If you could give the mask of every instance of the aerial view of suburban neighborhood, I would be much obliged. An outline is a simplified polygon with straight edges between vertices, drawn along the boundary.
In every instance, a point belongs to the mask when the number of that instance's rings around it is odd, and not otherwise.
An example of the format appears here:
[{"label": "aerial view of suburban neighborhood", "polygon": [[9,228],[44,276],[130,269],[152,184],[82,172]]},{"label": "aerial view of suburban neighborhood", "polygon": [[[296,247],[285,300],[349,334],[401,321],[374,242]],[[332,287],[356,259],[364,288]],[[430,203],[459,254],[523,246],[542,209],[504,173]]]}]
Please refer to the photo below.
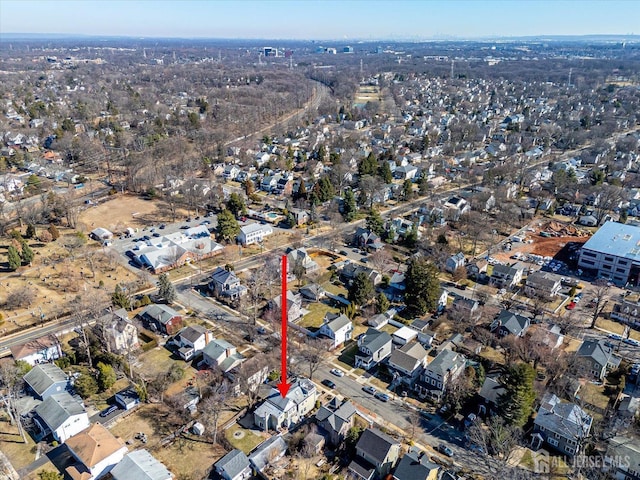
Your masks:
[{"label": "aerial view of suburban neighborhood", "polygon": [[0,480],[319,480],[640,479],[640,35],[626,35],[421,41],[206,39],[0,34]]}]

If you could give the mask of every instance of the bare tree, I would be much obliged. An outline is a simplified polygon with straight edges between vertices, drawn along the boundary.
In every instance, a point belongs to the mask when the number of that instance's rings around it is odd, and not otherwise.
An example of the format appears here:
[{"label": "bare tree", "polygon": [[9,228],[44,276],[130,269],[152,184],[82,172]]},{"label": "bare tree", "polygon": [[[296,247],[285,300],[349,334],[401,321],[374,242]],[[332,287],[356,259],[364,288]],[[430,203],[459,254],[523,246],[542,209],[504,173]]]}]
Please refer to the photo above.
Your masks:
[{"label": "bare tree", "polygon": [[513,475],[520,469],[512,466],[513,458],[522,436],[522,432],[520,428],[508,425],[500,418],[496,416],[489,418],[484,426],[479,419],[475,420],[468,430],[468,437],[471,442],[479,447],[476,451],[483,462],[486,469],[489,473],[490,478],[522,478]]},{"label": "bare tree", "polygon": [[203,414],[201,418],[211,434],[213,443],[217,443],[220,419],[223,412],[229,409],[228,401],[229,399],[229,386],[225,379],[220,378],[211,383],[204,396],[202,403],[202,408]]},{"label": "bare tree", "polygon": [[329,352],[329,342],[327,339],[313,338],[307,338],[299,347],[299,354],[303,363],[307,364],[310,379],[313,379],[314,374],[323,363],[327,360]]},{"label": "bare tree", "polygon": [[368,261],[379,273],[385,274],[391,270],[394,266],[394,262],[392,256],[386,248],[384,248],[369,255]]},{"label": "bare tree", "polygon": [[2,398],[8,415],[12,424],[15,424],[24,443],[27,443],[26,435],[16,406],[16,402],[23,383],[22,378],[25,372],[18,365],[10,363],[2,363],[0,366],[0,387],[4,387],[5,394]]},{"label": "bare tree", "polygon": [[594,306],[590,326],[591,329],[595,328],[597,320],[604,309],[608,301],[610,289],[609,282],[605,279],[596,279],[592,284],[595,288],[590,301]]}]

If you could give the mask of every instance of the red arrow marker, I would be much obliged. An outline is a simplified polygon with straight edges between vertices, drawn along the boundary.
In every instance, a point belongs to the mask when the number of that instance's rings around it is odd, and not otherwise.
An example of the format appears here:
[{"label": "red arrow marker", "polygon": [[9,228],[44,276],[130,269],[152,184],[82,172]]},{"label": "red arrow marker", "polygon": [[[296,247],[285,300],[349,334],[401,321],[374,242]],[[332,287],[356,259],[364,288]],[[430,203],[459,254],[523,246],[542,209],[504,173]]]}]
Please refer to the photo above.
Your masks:
[{"label": "red arrow marker", "polygon": [[285,398],[290,388],[291,384],[287,382],[288,377],[287,374],[287,326],[288,322],[287,307],[287,255],[282,255],[282,279],[281,283],[282,287],[281,298],[281,311],[282,315],[281,320],[281,344],[282,348],[281,361],[281,377],[280,382],[277,387],[282,397]]}]

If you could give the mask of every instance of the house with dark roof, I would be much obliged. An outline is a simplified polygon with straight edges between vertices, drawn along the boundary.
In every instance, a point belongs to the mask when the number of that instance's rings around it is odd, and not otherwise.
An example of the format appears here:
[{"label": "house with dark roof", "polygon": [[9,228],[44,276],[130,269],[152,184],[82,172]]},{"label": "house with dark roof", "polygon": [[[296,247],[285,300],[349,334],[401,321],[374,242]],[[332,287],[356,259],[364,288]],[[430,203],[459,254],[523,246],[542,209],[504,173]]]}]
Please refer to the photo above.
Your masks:
[{"label": "house with dark roof", "polygon": [[211,274],[208,286],[210,291],[216,296],[233,300],[239,298],[247,293],[247,288],[241,284],[240,280],[233,271],[218,266]]},{"label": "house with dark roof", "polygon": [[487,415],[491,415],[497,413],[498,401],[499,397],[505,393],[506,391],[503,385],[499,382],[499,378],[496,376],[487,376],[478,394],[480,400],[480,404],[478,410],[478,414]]},{"label": "house with dark roof", "polygon": [[369,428],[363,431],[356,445],[356,456],[353,461],[349,464],[348,469],[349,473],[355,478],[359,480],[371,480],[375,478],[382,478],[391,472],[398,460],[400,453],[401,444],[393,438],[377,429],[373,428]]},{"label": "house with dark roof", "polygon": [[394,377],[394,385],[403,384],[412,388],[422,373],[427,363],[427,352],[419,342],[410,342],[392,351],[388,361],[388,366]]},{"label": "house with dark roof", "polygon": [[24,375],[23,379],[36,398],[43,400],[54,394],[65,392],[68,385],[68,377],[58,366],[52,363],[46,363],[37,365],[31,369],[28,373]]},{"label": "house with dark roof", "polygon": [[326,296],[326,292],[320,285],[315,283],[311,283],[304,286],[299,289],[299,293],[305,298],[303,299],[309,300],[314,302],[318,302]]},{"label": "house with dark roof", "polygon": [[[291,290],[287,290],[287,316],[289,322],[294,322],[304,315],[305,311],[302,306],[302,296],[300,293],[296,293]],[[279,309],[281,308],[281,300],[282,296],[281,294],[272,299],[269,303],[269,307]]]},{"label": "house with dark roof", "polygon": [[465,266],[466,260],[465,256],[461,251],[447,258],[445,262],[445,270],[450,273],[452,273],[456,270]]},{"label": "house with dark roof", "polygon": [[251,466],[255,472],[263,472],[265,468],[283,458],[288,448],[287,444],[281,435],[274,435],[257,446],[250,454],[248,458]]},{"label": "house with dark roof", "polygon": [[446,392],[448,386],[458,378],[463,372],[466,365],[466,358],[461,354],[449,349],[442,349],[434,359],[428,363],[423,372],[421,372],[420,379],[416,387],[420,396],[426,396],[439,401]]},{"label": "house with dark roof", "polygon": [[241,354],[237,353],[237,348],[225,340],[221,339],[212,339],[202,350],[203,358],[202,363],[205,364],[210,368],[217,367],[223,372],[229,372],[240,364],[245,359]]},{"label": "house with dark roof", "polygon": [[353,324],[347,316],[343,314],[335,314],[327,311],[322,324],[318,330],[318,335],[323,335],[331,340],[331,348],[336,348],[342,345],[347,341],[350,340],[353,330]]},{"label": "house with dark roof", "polygon": [[74,480],[91,480],[96,479],[108,473],[118,463],[122,460],[127,452],[127,448],[123,441],[115,436],[101,424],[97,422],[81,432],[68,439],[66,445],[72,455],[75,459],[76,463],[66,468],[66,473]]},{"label": "house with dark roof", "polygon": [[128,453],[123,458],[110,472],[114,480],[171,480],[175,477],[166,467],[146,450],[142,449]]},{"label": "house with dark roof", "polygon": [[33,419],[45,436],[51,433],[54,440],[63,443],[72,436],[89,427],[90,424],[88,415],[83,405],[66,392],[57,394],[50,395],[40,404],[35,409],[37,416]]},{"label": "house with dark roof", "polygon": [[382,249],[384,245],[381,239],[377,234],[373,232],[368,229],[359,227],[356,231],[353,238],[353,245],[366,250],[372,250],[376,251]]},{"label": "house with dark roof", "polygon": [[147,306],[139,315],[143,321],[150,325],[150,328],[161,332],[168,335],[172,335],[180,329],[182,325],[182,316],[169,306],[161,304],[153,304]]},{"label": "house with dark roof", "polygon": [[563,402],[554,394],[548,393],[544,396],[534,421],[534,432],[532,436],[531,445],[535,451],[545,443],[560,452],[572,457],[580,451],[582,441],[589,436],[593,418],[577,405],[569,402]]},{"label": "house with dark roof", "polygon": [[389,320],[393,318],[396,314],[398,310],[391,308],[385,312],[377,314],[371,317],[366,321],[367,325],[374,328],[378,330],[388,324]]},{"label": "house with dark roof", "polygon": [[353,426],[356,413],[356,408],[348,399],[340,403],[335,396],[329,403],[320,407],[316,413],[315,418],[316,422],[327,434],[330,445],[339,446],[344,439],[349,429]]},{"label": "house with dark roof", "polygon": [[577,358],[582,362],[586,371],[598,380],[603,380],[609,371],[616,368],[620,365],[621,358],[615,355],[613,345],[605,340],[590,339],[592,340],[584,340],[582,344],[576,353]]},{"label": "house with dark roof", "polygon": [[490,326],[490,330],[501,337],[509,335],[513,335],[517,337],[523,337],[530,325],[530,319],[521,315],[516,314],[507,310],[502,310],[493,321]]},{"label": "house with dark roof", "polygon": [[525,282],[524,292],[527,296],[548,299],[554,298],[560,291],[561,287],[561,281],[562,277],[553,273],[542,271],[538,271],[528,275]]},{"label": "house with dark roof", "polygon": [[240,450],[234,449],[215,463],[215,471],[223,480],[244,480],[249,479],[252,475],[251,467],[247,456]]},{"label": "house with dark roof", "polygon": [[437,480],[440,472],[440,467],[438,464],[431,462],[429,456],[422,452],[417,452],[412,450],[405,454],[400,460],[393,474],[393,480]]},{"label": "house with dark roof", "polygon": [[358,351],[355,356],[355,367],[360,368],[369,369],[376,365],[385,359],[391,354],[392,346],[392,337],[386,332],[377,330],[373,328],[368,328],[367,331],[359,336],[357,341]]},{"label": "house with dark roof", "polygon": [[195,324],[182,328],[174,338],[173,342],[178,348],[178,353],[181,358],[186,361],[190,360],[198,353],[204,349],[209,342],[210,338],[210,334],[208,330],[200,325]]},{"label": "house with dark roof", "polygon": [[11,354],[15,361],[24,361],[33,366],[42,363],[51,362],[63,356],[61,344],[56,335],[50,334],[21,344],[15,345],[10,347]]},{"label": "house with dark roof", "polygon": [[523,274],[523,268],[499,264],[497,265],[493,265],[493,270],[490,277],[490,284],[495,287],[498,288],[512,289],[521,282]]}]

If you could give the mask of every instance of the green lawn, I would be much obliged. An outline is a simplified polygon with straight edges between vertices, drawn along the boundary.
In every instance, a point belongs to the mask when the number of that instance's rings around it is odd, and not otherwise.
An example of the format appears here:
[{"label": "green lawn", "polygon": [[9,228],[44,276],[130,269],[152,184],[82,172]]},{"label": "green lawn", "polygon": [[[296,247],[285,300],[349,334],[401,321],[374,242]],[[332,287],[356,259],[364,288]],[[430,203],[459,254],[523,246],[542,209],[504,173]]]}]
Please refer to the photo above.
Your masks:
[{"label": "green lawn", "polygon": [[580,389],[578,394],[581,399],[585,402],[603,410],[605,410],[609,403],[609,397],[604,394],[604,387],[601,385],[595,385],[587,381]]},{"label": "green lawn", "polygon": [[[242,451],[246,454],[248,454],[264,440],[261,436],[257,435],[250,430],[242,428],[239,424],[236,423],[225,431],[225,436],[232,446]],[[240,439],[233,435],[241,435]]]},{"label": "green lawn", "polygon": [[[175,361],[171,357],[171,352],[162,347],[156,347],[142,354],[137,359],[145,365],[141,370],[150,376],[154,376],[160,373],[166,373]],[[183,361],[181,366],[186,367],[186,365]]]},{"label": "green lawn", "polygon": [[327,292],[328,292],[335,295],[338,295],[342,294],[345,298],[348,296],[348,292],[346,288],[344,286],[340,285],[335,285],[331,282],[327,282],[321,285]]},{"label": "green lawn", "polygon": [[387,324],[380,328],[380,331],[382,331],[386,332],[390,335],[392,335],[399,329],[393,325]]},{"label": "green lawn", "polygon": [[339,310],[323,303],[312,303],[307,306],[308,313],[297,323],[301,326],[307,328],[311,327],[318,328],[322,325],[325,314],[329,312],[333,313],[337,313]]}]

